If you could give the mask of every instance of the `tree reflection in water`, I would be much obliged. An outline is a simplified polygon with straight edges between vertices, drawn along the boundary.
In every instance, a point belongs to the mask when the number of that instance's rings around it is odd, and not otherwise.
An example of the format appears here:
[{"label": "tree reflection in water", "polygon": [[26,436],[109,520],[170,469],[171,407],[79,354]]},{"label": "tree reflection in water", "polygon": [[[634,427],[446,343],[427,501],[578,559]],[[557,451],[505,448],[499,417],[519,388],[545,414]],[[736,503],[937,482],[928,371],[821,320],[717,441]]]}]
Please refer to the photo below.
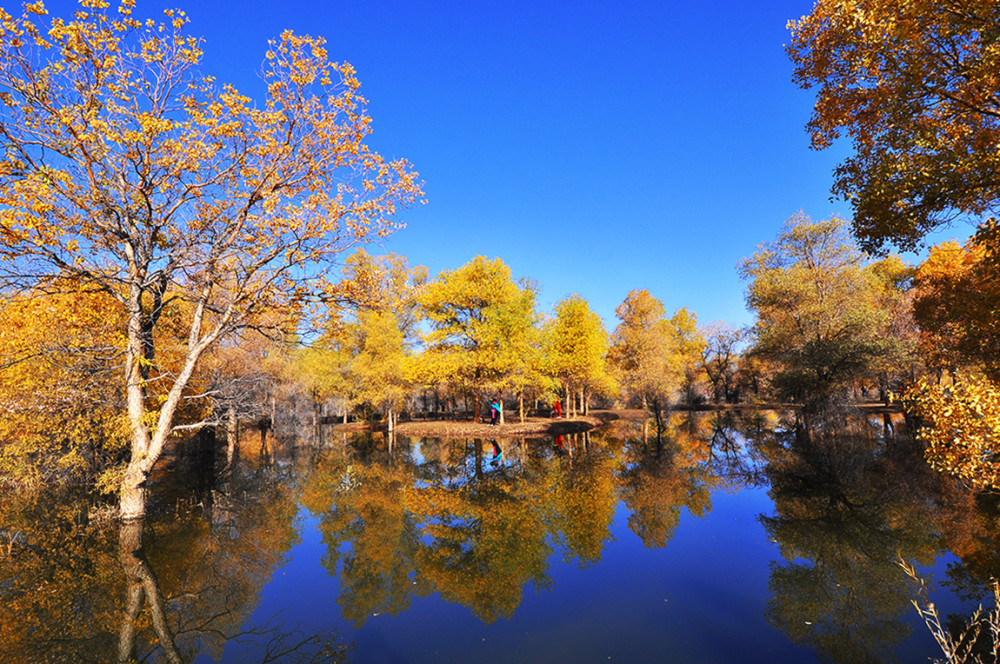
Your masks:
[{"label": "tree reflection in water", "polygon": [[325,437],[329,444],[275,450],[268,458],[240,455],[223,476],[214,472],[214,457],[202,455],[198,471],[175,464],[191,482],[176,489],[157,487],[178,510],[120,528],[87,521],[88,505],[66,494],[44,498],[10,497],[0,504],[0,662],[190,661],[201,656],[242,661],[343,661],[350,650],[328,634],[305,634],[276,620],[250,623],[264,589],[300,541],[295,517],[302,506],[315,515],[322,541],[322,570],[337,580],[340,614],[358,629],[376,614],[401,615],[419,598],[435,594],[487,623],[514,617],[528,588],[552,589],[552,566],[565,561],[598,574],[613,536],[636,536],[645,548],[669,547],[686,512],[697,518],[708,516],[717,491],[767,486],[774,508],[759,519],[783,557],[770,563],[766,619],[793,642],[812,649],[821,659],[839,662],[885,662],[916,623],[909,603],[915,588],[895,561],[930,565],[949,547],[963,563],[950,566],[946,583],[963,595],[977,598],[1000,569],[1000,515],[995,498],[975,496],[928,470],[913,442],[881,420],[842,413],[798,418],[772,413],[673,413],[658,440],[639,422],[622,422],[614,429],[547,440],[396,440],[391,447],[379,435]]},{"label": "tree reflection in water", "polygon": [[701,517],[708,512],[713,477],[709,471],[708,446],[713,430],[696,417],[675,417],[666,437],[657,448],[611,435],[592,433],[565,435],[551,441],[445,441],[432,439],[402,442],[391,457],[371,452],[381,447],[370,435],[359,439],[359,444],[330,450],[317,464],[303,484],[303,504],[319,517],[326,553],[323,565],[340,579],[340,601],[345,616],[360,628],[371,615],[396,614],[409,608],[411,597],[437,593],[448,601],[465,605],[484,622],[511,617],[521,602],[524,587],[549,588],[548,568],[554,552],[585,567],[599,561],[609,540],[617,503],[623,499],[634,512],[633,521],[641,534],[652,533],[646,543],[664,545],[683,508]]},{"label": "tree reflection in water", "polygon": [[772,562],[767,619],[798,644],[807,645],[826,659],[837,662],[893,662],[892,649],[909,634],[910,600],[916,588],[896,563],[899,557],[925,565],[933,563],[940,543],[931,500],[914,500],[915,496],[935,496],[940,479],[919,461],[919,452],[906,443],[874,435],[866,418],[837,413],[791,420],[754,441],[766,457],[775,515],[760,517],[765,529],[779,547],[785,562]]},{"label": "tree reflection in water", "polygon": [[121,524],[86,521],[87,503],[49,495],[46,500],[4,501],[2,519],[6,532],[16,531],[22,545],[7,552],[0,573],[0,662],[190,662],[204,653],[218,659],[225,650],[247,653],[239,662],[345,662],[348,650],[330,634],[306,634],[276,618],[262,624],[248,623],[264,584],[271,578],[298,537],[292,521],[297,509],[293,487],[272,469],[246,468],[227,478],[231,493],[214,491],[214,500],[191,512]]}]

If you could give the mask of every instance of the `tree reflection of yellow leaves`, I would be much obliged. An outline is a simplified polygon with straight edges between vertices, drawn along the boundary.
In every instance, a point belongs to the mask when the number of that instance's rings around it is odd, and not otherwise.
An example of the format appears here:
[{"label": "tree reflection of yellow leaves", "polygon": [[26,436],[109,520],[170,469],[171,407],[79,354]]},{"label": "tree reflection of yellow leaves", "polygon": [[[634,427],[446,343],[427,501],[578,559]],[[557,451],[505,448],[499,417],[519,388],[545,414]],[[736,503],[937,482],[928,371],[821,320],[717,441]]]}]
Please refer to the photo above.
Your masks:
[{"label": "tree reflection of yellow leaves", "polygon": [[550,495],[554,513],[554,525],[562,534],[568,553],[575,554],[583,565],[600,561],[605,544],[611,537],[610,528],[617,504],[617,481],[614,475],[618,465],[609,453],[596,452],[577,459],[573,465],[560,474]]},{"label": "tree reflection of yellow leaves", "polygon": [[424,532],[433,533],[431,541],[419,549],[420,572],[444,598],[470,607],[474,614],[487,623],[502,617],[509,618],[520,603],[524,583],[544,584],[549,548],[546,538],[545,525],[538,510],[533,508],[534,497],[527,483],[519,482],[510,487],[494,482],[487,482],[480,486],[455,492],[462,500],[451,514],[442,514],[442,522]]},{"label": "tree reflection of yellow leaves", "polygon": [[[6,533],[16,533],[16,542],[0,565],[0,584],[4,589],[4,602],[0,602],[0,662],[46,662],[112,661],[118,652],[144,662],[154,649],[163,648],[169,661],[191,661],[200,653],[218,660],[228,639],[246,630],[247,617],[256,607],[256,598],[298,537],[293,522],[298,510],[291,491],[256,477],[240,479],[241,490],[232,497],[218,490],[204,512],[157,521],[142,550],[139,541],[140,522],[129,522],[119,530],[85,522],[86,506],[63,494],[0,501],[0,521]],[[263,639],[276,636],[262,631]]]},{"label": "tree reflection of yellow leaves", "polygon": [[673,413],[666,428],[668,445],[658,444],[651,450],[644,445],[634,445],[629,449],[632,456],[628,469],[622,474],[622,499],[632,512],[629,518],[629,526],[648,547],[662,547],[671,539],[685,507],[697,518],[707,514],[711,506],[711,490],[721,480],[710,471],[708,463],[710,442],[712,435],[711,422],[703,414]]},{"label": "tree reflection of yellow leaves", "polygon": [[333,458],[327,463],[321,462],[305,484],[303,492],[308,508],[321,516],[320,529],[327,547],[324,565],[332,575],[337,572],[341,545],[349,540],[353,546],[345,556],[340,571],[342,590],[339,600],[346,618],[361,626],[373,612],[397,614],[408,607],[412,590],[410,578],[414,572],[413,550],[417,542],[416,524],[410,512],[413,495],[413,476],[406,466],[385,466],[373,463],[348,463],[346,459]]}]

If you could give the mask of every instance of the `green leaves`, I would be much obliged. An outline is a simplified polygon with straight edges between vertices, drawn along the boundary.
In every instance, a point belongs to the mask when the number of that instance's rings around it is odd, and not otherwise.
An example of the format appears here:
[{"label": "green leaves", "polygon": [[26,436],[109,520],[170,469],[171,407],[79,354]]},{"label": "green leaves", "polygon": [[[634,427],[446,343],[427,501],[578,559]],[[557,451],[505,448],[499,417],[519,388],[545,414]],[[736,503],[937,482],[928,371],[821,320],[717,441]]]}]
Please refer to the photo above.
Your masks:
[{"label": "green leaves", "polygon": [[835,218],[817,223],[801,214],[790,219],[773,243],[761,246],[756,254],[740,265],[741,276],[748,282],[746,297],[748,307],[757,313],[752,354],[777,363],[774,383],[780,397],[808,401],[828,397],[857,379],[888,370],[885,359],[905,360],[903,349],[913,331],[905,301],[906,269],[897,258],[868,266],[847,233],[844,221]]}]

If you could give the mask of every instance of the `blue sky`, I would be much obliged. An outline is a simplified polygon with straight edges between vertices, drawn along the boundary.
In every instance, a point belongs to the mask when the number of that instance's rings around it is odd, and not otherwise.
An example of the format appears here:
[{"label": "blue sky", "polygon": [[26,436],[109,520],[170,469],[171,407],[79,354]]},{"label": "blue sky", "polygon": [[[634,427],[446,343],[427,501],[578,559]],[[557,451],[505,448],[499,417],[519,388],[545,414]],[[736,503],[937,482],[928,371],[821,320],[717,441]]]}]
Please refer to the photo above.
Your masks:
[{"label": "blue sky", "polygon": [[[740,326],[751,322],[735,266],[761,242],[772,240],[784,221],[800,210],[816,219],[850,214],[846,203],[829,200],[832,171],[849,146],[813,152],[806,131],[813,95],[794,86],[784,47],[789,38],[785,23],[810,11],[810,0],[617,2],[395,2],[175,0],[167,5],[138,0],[142,15],[166,6],[182,8],[191,16],[190,32],[205,38],[205,71],[251,95],[260,93],[257,72],[269,39],[285,29],[326,37],[331,58],[355,65],[374,121],[371,144],[386,157],[407,157],[421,174],[428,203],[402,213],[407,227],[371,252],[397,252],[434,273],[459,267],[477,255],[503,258],[515,275],[537,281],[543,311],[575,292],[584,297],[612,330],[615,308],[632,289],[647,289],[671,311],[687,306],[703,324],[720,319]],[[54,13],[64,14],[73,2],[48,2]],[[966,237],[969,229],[957,228],[944,236]]]}]

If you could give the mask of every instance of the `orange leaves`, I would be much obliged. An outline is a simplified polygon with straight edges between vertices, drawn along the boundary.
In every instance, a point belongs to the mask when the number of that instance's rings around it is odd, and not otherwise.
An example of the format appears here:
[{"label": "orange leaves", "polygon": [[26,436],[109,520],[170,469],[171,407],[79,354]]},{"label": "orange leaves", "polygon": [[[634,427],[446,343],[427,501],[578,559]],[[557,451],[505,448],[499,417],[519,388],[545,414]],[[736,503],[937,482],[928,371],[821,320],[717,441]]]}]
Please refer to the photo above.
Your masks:
[{"label": "orange leaves", "polygon": [[916,297],[914,303],[914,314],[921,328],[921,344],[931,366],[936,369],[951,369],[964,366],[975,366],[985,371],[989,377],[995,380],[1000,377],[1000,360],[995,351],[997,339],[995,302],[1000,295],[997,266],[989,257],[989,246],[984,242],[971,241],[963,247],[954,242],[946,242],[932,248],[926,260],[920,265],[916,278]]},{"label": "orange leaves", "polygon": [[[93,454],[97,449],[115,449],[128,436],[120,408],[121,391],[116,388],[117,366],[115,359],[121,348],[114,326],[120,315],[110,297],[95,293],[73,293],[75,284],[66,281],[48,284],[53,294],[9,297],[0,308],[0,398],[4,414],[0,421],[0,439],[4,444],[0,453],[0,474],[23,485],[37,481],[58,470],[67,473],[98,469]],[[79,453],[82,446],[89,449],[88,459]]]}]

